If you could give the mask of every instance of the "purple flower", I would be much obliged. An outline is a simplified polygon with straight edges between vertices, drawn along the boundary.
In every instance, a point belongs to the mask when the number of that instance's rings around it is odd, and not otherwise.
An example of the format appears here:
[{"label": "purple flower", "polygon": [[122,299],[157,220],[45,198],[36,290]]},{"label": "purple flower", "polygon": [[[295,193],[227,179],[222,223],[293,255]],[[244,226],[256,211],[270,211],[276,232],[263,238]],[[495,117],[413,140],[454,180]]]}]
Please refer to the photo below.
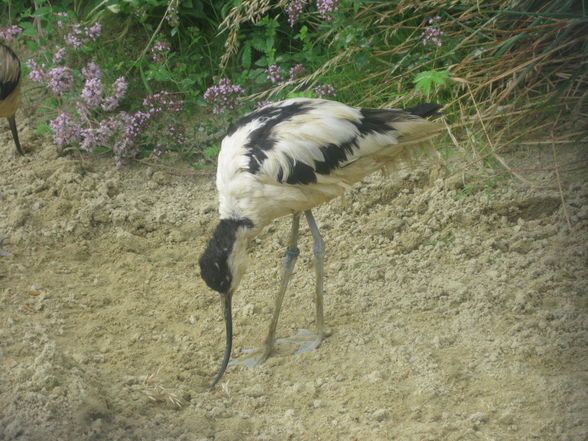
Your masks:
[{"label": "purple flower", "polygon": [[85,32],[89,40],[94,41],[101,35],[101,25],[98,21],[91,26],[90,27],[86,27]]},{"label": "purple flower", "polygon": [[82,141],[80,143],[80,148],[87,151],[91,152],[98,146],[102,145],[102,140],[98,133],[97,134],[97,129],[89,128],[82,129],[81,134]]},{"label": "purple flower", "polygon": [[92,151],[98,147],[104,146],[109,147],[112,143],[114,137],[115,139],[120,132],[123,124],[119,118],[111,117],[101,121],[97,127],[92,127],[84,128],[81,132],[82,141],[80,143],[80,148],[87,151]]},{"label": "purple flower", "polygon": [[76,49],[80,48],[84,42],[83,37],[83,33],[81,29],[81,24],[74,24],[71,30],[64,38],[65,43],[70,46]]},{"label": "purple flower", "polygon": [[48,71],[45,78],[48,78],[48,87],[52,90],[54,94],[58,96],[62,96],[65,91],[71,90],[73,81],[73,77],[71,68],[61,66],[57,66]]},{"label": "purple flower", "polygon": [[58,64],[62,62],[64,58],[65,54],[65,48],[61,47],[57,47],[56,50],[53,55],[52,60],[54,64]]},{"label": "purple flower", "polygon": [[305,73],[305,68],[302,64],[298,64],[296,65],[290,69],[289,77],[289,81],[292,81],[304,75]]},{"label": "purple flower", "polygon": [[[432,26],[426,26],[423,31],[423,37],[422,39],[423,45],[433,44],[439,47],[443,44],[441,39],[439,37],[443,35],[443,32],[439,28]],[[436,22],[442,18],[439,16],[434,16],[427,21],[430,25]]]},{"label": "purple flower", "polygon": [[316,0],[316,5],[320,15],[322,19],[326,20],[330,20],[333,18],[330,14],[336,10],[338,6],[339,0]]},{"label": "purple flower", "polygon": [[276,84],[280,84],[280,85],[284,83],[284,81],[282,76],[280,67],[276,65],[271,65],[266,69],[265,73],[267,74],[267,79],[271,81],[272,83]]},{"label": "purple flower", "polygon": [[149,95],[143,100],[143,106],[147,107],[149,113],[155,116],[163,111],[167,111],[171,113],[177,113],[181,111],[183,107],[183,101],[179,99],[176,95],[166,91],[161,91],[155,94]]},{"label": "purple flower", "polygon": [[101,108],[105,111],[112,111],[117,107],[119,103],[124,97],[126,93],[127,89],[127,83],[124,77],[120,77],[114,82],[113,87],[114,90],[112,95],[104,99],[104,101]]},{"label": "purple flower", "polygon": [[160,41],[154,44],[151,49],[151,56],[153,61],[157,63],[164,59],[165,56],[170,49],[170,45],[166,42]]},{"label": "purple flower", "polygon": [[336,95],[334,87],[331,85],[319,85],[314,89],[314,93],[320,98],[328,96],[334,96]]},{"label": "purple flower", "polygon": [[92,79],[100,79],[101,77],[101,70],[99,66],[95,63],[94,62],[90,62],[83,68],[82,69],[82,73],[86,81]]},{"label": "purple flower", "polygon": [[22,28],[16,25],[12,25],[7,28],[3,29],[0,29],[0,39],[4,39],[8,41],[14,40],[18,34],[20,34],[23,30]]},{"label": "purple flower", "polygon": [[203,96],[206,101],[214,104],[213,113],[219,114],[225,111],[234,109],[238,103],[238,95],[245,93],[240,85],[232,85],[230,79],[222,78],[218,85],[212,86],[206,90]]},{"label": "purple flower", "polygon": [[[65,12],[59,12],[55,14],[58,17],[67,18],[68,16],[69,15]],[[65,23],[61,20],[57,20],[57,25],[60,29],[64,27]]]},{"label": "purple flower", "polygon": [[43,64],[40,66],[32,59],[28,59],[26,64],[30,71],[29,73],[29,77],[32,81],[37,82],[44,82],[46,77],[45,64]]},{"label": "purple flower", "polygon": [[255,108],[257,110],[258,110],[264,107],[273,103],[272,101],[266,100],[264,101],[260,101],[256,103]]},{"label": "purple flower", "polygon": [[83,28],[79,23],[76,23],[71,26],[71,30],[64,38],[65,43],[75,49],[78,49],[89,41],[95,41],[101,34],[101,25],[97,22],[91,26]]},{"label": "purple flower", "polygon": [[78,122],[74,120],[71,116],[65,113],[61,112],[58,116],[49,123],[50,128],[54,131],[54,143],[63,148],[68,146],[75,142],[79,141],[81,137],[81,128]]},{"label": "purple flower", "polygon": [[94,110],[100,106],[102,102],[102,84],[100,78],[91,78],[86,80],[84,86],[81,93],[81,97],[83,101],[86,105],[89,110]]},{"label": "purple flower", "polygon": [[288,16],[288,21],[291,27],[293,27],[297,20],[298,20],[303,8],[304,8],[306,1],[304,0],[290,0],[286,8],[286,12]]},{"label": "purple flower", "polygon": [[128,148],[133,146],[136,139],[147,125],[148,121],[153,117],[153,113],[145,112],[140,110],[131,115],[124,113],[123,116],[126,125],[123,131],[123,137],[122,142],[118,143],[113,150],[120,154],[125,152]]},{"label": "purple flower", "polygon": [[178,143],[181,144],[185,143],[187,141],[187,137],[185,135],[183,126],[175,123],[170,123],[167,128],[169,137]]},{"label": "purple flower", "polygon": [[177,27],[179,24],[179,17],[177,5],[178,1],[177,0],[173,0],[168,4],[167,14],[165,17],[171,27]]}]

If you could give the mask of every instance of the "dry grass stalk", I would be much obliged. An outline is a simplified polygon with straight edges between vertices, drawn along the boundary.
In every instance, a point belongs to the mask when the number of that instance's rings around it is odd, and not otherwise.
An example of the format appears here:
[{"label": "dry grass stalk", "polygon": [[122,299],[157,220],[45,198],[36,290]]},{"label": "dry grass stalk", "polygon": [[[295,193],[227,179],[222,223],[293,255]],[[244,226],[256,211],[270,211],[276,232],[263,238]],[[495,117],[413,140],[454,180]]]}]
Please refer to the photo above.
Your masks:
[{"label": "dry grass stalk", "polygon": [[183,406],[182,400],[174,393],[157,382],[157,377],[162,367],[161,365],[156,371],[145,378],[143,385],[145,387],[144,392],[148,399],[155,402],[164,402],[170,404],[175,407],[180,408]]},{"label": "dry grass stalk", "polygon": [[[554,171],[556,178],[559,192],[561,200],[563,213],[567,223],[569,231],[572,231],[572,226],[570,218],[568,213],[562,185],[559,170],[559,166],[557,156],[556,146],[555,143],[551,143],[554,166]],[[551,136],[553,140],[554,134],[552,131]],[[559,115],[557,119],[559,121]]]}]

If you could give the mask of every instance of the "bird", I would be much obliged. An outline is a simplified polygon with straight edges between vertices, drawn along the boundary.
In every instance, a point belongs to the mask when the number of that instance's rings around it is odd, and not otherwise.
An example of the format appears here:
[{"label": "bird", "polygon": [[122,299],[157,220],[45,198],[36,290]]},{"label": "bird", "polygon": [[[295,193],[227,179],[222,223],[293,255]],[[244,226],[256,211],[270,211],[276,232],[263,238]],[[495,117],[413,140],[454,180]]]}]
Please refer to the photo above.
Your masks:
[{"label": "bird", "polygon": [[220,219],[199,261],[201,277],[210,288],[220,294],[222,300],[226,339],[224,356],[219,370],[210,387],[214,387],[222,377],[229,363],[232,347],[232,298],[247,268],[247,245],[275,218],[292,215],[292,223],[271,321],[264,345],[245,359],[231,362],[251,367],[264,362],[271,355],[276,339],[276,329],[283,299],[299,253],[297,244],[300,218],[304,212],[313,240],[315,286],[316,332],[303,331],[301,335],[277,341],[299,344],[298,353],[317,348],[327,336],[323,314],[323,271],[325,246],[311,209],[340,195],[364,177],[378,170],[395,168],[441,129],[441,124],[426,118],[439,115],[440,104],[426,103],[407,109],[375,109],[353,107],[333,100],[304,98],[291,98],[270,104],[243,117],[234,124],[222,141],[219,153],[216,178]]},{"label": "bird", "polygon": [[17,152],[21,155],[25,155],[19,140],[15,117],[16,111],[19,106],[21,78],[21,70],[19,58],[11,48],[1,43],[0,44],[0,117],[7,117]]}]

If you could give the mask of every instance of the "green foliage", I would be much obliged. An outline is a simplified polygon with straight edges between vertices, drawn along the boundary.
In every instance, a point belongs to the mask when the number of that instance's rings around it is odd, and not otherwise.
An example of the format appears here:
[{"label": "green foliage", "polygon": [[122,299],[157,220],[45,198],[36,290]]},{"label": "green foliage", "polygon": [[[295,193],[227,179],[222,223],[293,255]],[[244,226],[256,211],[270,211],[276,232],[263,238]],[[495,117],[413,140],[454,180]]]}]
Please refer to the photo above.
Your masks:
[{"label": "green foliage", "polygon": [[212,158],[216,158],[218,155],[220,151],[220,147],[215,145],[216,146],[212,146],[206,147],[203,151],[203,152],[207,157]]},{"label": "green foliage", "polygon": [[427,96],[430,92],[431,88],[434,84],[442,86],[446,86],[447,80],[451,74],[451,72],[446,70],[442,71],[434,71],[429,71],[421,72],[415,75],[413,82],[417,90],[422,90]]},{"label": "green foliage", "polygon": [[[83,24],[100,21],[109,37],[103,45],[86,50],[82,55],[94,59],[112,79],[122,74],[129,79],[128,108],[136,108],[147,92],[164,89],[181,95],[185,102],[184,123],[189,134],[195,125],[205,128],[207,133],[220,133],[243,111],[253,109],[259,101],[316,96],[316,86],[334,86],[335,99],[363,107],[409,107],[425,99],[446,104],[444,114],[455,121],[511,103],[546,113],[555,107],[580,113],[587,96],[579,85],[585,72],[582,62],[588,57],[588,45],[584,37],[588,11],[575,1],[546,2],[538,0],[487,0],[475,5],[470,2],[407,2],[383,0],[342,0],[325,16],[320,14],[314,1],[307,1],[293,25],[289,20],[285,2],[259,2],[234,0],[27,0],[0,0],[0,27],[13,23],[21,25],[30,52],[40,53],[51,44],[56,31],[56,12],[67,12]],[[203,99],[203,93],[225,77],[245,90],[240,108],[222,115],[211,115],[212,105]],[[455,135],[485,144],[492,126],[509,128],[517,126],[509,117],[491,119],[482,129],[480,119],[473,118],[466,136],[458,128]],[[186,142],[186,146],[171,146],[184,157],[207,161],[215,157],[219,136],[200,142]],[[269,66],[278,66],[283,81],[270,82],[266,72]],[[170,49],[154,60],[153,47],[158,41],[168,44]],[[476,147],[487,165],[492,165],[492,148]],[[300,64],[304,65],[305,73],[298,78],[289,78],[290,69]],[[442,156],[448,160],[451,153],[448,149]],[[535,118],[537,127],[542,118]]]}]

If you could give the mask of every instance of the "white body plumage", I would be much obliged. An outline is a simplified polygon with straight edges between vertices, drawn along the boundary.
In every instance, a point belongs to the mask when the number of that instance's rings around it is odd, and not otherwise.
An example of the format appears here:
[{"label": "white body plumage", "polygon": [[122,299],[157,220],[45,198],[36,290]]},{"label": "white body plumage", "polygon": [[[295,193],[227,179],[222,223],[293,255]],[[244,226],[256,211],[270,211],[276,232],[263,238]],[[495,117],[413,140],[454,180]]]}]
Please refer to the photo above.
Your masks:
[{"label": "white body plumage", "polygon": [[[220,218],[249,218],[257,231],[274,219],[284,215],[307,210],[341,194],[353,184],[369,174],[406,157],[405,147],[430,138],[439,128],[437,124],[401,110],[390,110],[390,120],[387,128],[382,120],[385,111],[376,110],[376,121],[371,121],[370,128],[362,128],[362,123],[366,118],[361,109],[347,106],[339,102],[298,98],[270,105],[258,112],[258,118],[251,118],[224,138],[218,160],[217,185],[219,196]],[[260,155],[252,154],[257,131],[272,138],[271,147],[261,150]],[[291,113],[288,118],[276,123],[270,131],[263,129],[281,116],[279,110],[297,106],[285,112]],[[334,153],[329,157],[327,146],[332,150],[339,149],[344,157]],[[376,122],[381,122],[380,131],[372,130]],[[321,167],[316,164],[322,164],[327,173],[320,173]],[[271,109],[277,110],[272,117]]]}]

